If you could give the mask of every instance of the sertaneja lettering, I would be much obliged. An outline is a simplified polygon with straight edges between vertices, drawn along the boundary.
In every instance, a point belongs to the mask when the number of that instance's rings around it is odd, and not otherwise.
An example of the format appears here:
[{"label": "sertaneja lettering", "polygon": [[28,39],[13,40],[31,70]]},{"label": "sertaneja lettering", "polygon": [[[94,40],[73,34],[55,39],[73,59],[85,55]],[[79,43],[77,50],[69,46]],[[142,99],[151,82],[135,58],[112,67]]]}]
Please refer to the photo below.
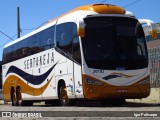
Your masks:
[{"label": "sertaneja lettering", "polygon": [[35,57],[28,59],[24,60],[24,69],[31,69],[31,68],[43,66],[51,63],[54,63],[54,53],[52,52],[53,53],[42,54],[41,56]]}]

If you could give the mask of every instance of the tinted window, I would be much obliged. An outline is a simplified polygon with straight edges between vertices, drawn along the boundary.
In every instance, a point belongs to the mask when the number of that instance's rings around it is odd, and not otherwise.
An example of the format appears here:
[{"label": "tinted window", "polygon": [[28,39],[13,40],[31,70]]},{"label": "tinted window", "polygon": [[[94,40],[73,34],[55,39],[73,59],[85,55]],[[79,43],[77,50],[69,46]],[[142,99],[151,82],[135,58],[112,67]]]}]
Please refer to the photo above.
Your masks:
[{"label": "tinted window", "polygon": [[18,42],[15,44],[8,47],[3,50],[3,64],[19,59],[27,56],[35,54],[44,50],[46,50],[54,47],[54,32],[55,26],[53,26],[49,28],[36,34],[25,39],[19,42]]},{"label": "tinted window", "polygon": [[39,46],[38,51],[46,50],[54,47],[54,35],[55,27],[54,26],[50,28],[49,28],[44,31],[39,33],[38,36],[38,48]]},{"label": "tinted window", "polygon": [[143,30],[141,24],[135,19],[130,18],[108,17],[90,17],[92,18],[87,18],[84,20],[86,24],[85,31],[85,37],[82,38],[82,40],[84,55],[87,64],[89,68],[104,69],[108,69],[112,70],[119,69],[124,69],[128,70],[133,69],[139,69],[147,67],[148,63],[148,58],[146,44]]},{"label": "tinted window", "polygon": [[28,47],[27,46],[27,40],[23,40],[14,45],[15,52],[14,53],[14,59],[16,60],[21,58],[27,56],[27,51]]},{"label": "tinted window", "polygon": [[72,54],[72,46],[73,32],[73,23],[65,23],[57,25],[56,30],[57,34],[56,32],[56,43],[58,48],[59,48],[66,53],[68,53]]}]

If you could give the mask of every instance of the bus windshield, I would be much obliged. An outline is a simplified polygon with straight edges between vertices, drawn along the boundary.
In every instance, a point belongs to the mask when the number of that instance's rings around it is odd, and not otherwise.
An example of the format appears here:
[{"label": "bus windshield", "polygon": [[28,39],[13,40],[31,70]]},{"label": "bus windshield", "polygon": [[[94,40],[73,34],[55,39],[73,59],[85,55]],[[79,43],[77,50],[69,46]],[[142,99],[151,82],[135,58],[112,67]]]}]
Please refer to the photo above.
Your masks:
[{"label": "bus windshield", "polygon": [[143,29],[141,25],[137,20],[133,18],[119,17],[89,17],[84,19],[85,25],[86,23],[85,32],[85,37],[82,37],[82,43],[84,55],[85,60],[89,68],[102,69],[115,70],[120,69],[129,70],[146,68],[148,65],[148,60],[147,49],[144,34]]}]

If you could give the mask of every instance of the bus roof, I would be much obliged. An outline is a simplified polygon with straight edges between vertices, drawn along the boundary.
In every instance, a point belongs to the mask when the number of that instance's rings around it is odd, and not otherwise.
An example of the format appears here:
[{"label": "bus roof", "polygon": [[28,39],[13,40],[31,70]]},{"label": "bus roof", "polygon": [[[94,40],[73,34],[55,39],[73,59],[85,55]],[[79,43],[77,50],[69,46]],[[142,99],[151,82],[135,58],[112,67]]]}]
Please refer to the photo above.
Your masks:
[{"label": "bus roof", "polygon": [[76,11],[81,11],[79,10],[86,11],[90,11],[95,12],[99,14],[125,14],[126,12],[124,9],[118,6],[113,5],[109,4],[91,4],[89,5],[81,6],[70,11],[56,18],[54,18],[54,19],[49,21],[48,23],[49,23],[56,20],[61,17]]}]

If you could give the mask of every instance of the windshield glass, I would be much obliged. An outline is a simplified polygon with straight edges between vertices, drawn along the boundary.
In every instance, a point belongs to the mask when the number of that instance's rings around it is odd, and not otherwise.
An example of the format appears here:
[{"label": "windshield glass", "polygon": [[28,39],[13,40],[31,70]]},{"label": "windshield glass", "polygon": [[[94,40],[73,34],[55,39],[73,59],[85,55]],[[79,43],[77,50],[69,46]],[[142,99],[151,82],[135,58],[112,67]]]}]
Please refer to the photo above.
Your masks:
[{"label": "windshield glass", "polygon": [[85,25],[86,23],[85,32],[85,37],[82,37],[82,41],[83,49],[85,60],[89,68],[102,69],[108,69],[112,70],[121,69],[129,69],[127,70],[139,69],[147,67],[148,63],[148,58],[146,44],[143,30],[141,24],[135,19],[131,18],[109,17],[92,17],[84,19]]}]

